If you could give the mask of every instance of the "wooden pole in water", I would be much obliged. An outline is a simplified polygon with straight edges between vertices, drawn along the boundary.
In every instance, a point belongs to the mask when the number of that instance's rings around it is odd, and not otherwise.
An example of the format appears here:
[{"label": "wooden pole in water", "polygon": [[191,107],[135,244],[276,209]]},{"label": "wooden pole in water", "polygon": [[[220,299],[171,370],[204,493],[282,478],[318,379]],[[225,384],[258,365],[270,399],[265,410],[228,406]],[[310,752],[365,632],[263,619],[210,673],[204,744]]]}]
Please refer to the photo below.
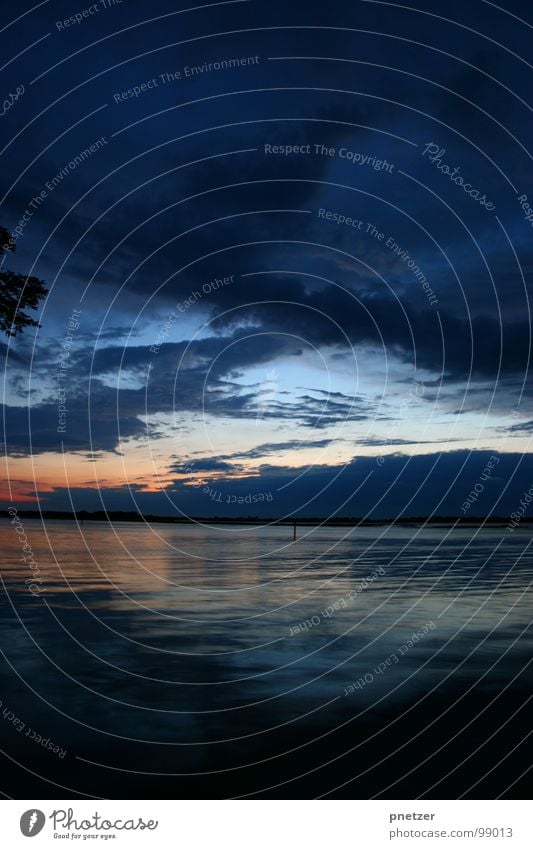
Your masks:
[{"label": "wooden pole in water", "polygon": [[294,518],[293,523],[293,541],[297,540],[296,539],[296,521]]}]

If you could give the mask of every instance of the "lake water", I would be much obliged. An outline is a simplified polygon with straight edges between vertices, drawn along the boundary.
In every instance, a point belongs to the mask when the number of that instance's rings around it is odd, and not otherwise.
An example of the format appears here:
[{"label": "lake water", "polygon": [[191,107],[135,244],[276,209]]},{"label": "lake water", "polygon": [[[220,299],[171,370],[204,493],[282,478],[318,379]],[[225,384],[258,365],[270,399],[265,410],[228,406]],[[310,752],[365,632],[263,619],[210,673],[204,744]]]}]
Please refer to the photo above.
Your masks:
[{"label": "lake water", "polygon": [[294,543],[291,527],[219,527],[86,523],[80,530],[75,523],[22,521],[39,570],[21,562],[21,545],[15,530],[5,519],[0,534],[3,557],[0,622],[3,777],[3,792],[16,798],[223,798],[236,796],[294,798],[460,798],[530,798],[532,661],[531,603],[532,551],[529,529],[419,528],[301,529]]}]

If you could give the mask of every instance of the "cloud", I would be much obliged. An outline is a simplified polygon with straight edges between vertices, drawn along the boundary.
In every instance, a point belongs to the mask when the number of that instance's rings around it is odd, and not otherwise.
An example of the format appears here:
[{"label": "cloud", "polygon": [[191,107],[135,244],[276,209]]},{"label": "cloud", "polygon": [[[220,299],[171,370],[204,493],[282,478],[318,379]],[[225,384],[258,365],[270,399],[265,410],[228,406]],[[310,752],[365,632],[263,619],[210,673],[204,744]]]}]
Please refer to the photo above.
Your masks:
[{"label": "cloud", "polygon": [[499,429],[510,434],[515,434],[522,435],[533,434],[533,420],[517,423],[508,427]]},{"label": "cloud", "polygon": [[[497,454],[498,462],[493,462],[494,471],[476,491],[478,499],[465,514],[461,509],[468,496],[479,482],[493,452],[457,450],[410,457],[401,454],[358,458],[344,465],[310,467],[303,475],[301,468],[262,466],[259,474],[238,477],[219,476],[211,484],[211,496],[201,487],[193,487],[178,479],[162,492],[146,492],[139,486],[111,488],[101,487],[98,492],[86,489],[57,490],[42,493],[42,506],[51,509],[70,509],[69,500],[71,495],[75,509],[101,509],[100,497],[109,510],[139,510],[145,513],[168,515],[219,516],[240,516],[247,514],[269,517],[299,515],[308,517],[345,516],[388,518],[399,516],[458,515],[482,516],[491,514],[508,517],[517,508],[521,499],[531,486],[530,465],[526,456],[515,453]],[[271,499],[252,500],[261,493],[268,493]],[[235,501],[249,497],[248,501]]]},{"label": "cloud", "polygon": [[243,451],[237,451],[227,454],[222,454],[217,457],[194,457],[188,462],[180,462],[170,466],[169,472],[188,473],[186,474],[210,471],[221,472],[236,472],[242,473],[243,467],[241,461],[251,459],[262,459],[267,456],[278,455],[287,451],[293,452],[298,451],[324,448],[343,441],[331,439],[309,440],[300,440],[294,439],[281,442],[262,443],[251,449]]},{"label": "cloud", "polygon": [[[274,516],[300,514],[304,516],[366,516],[379,517],[445,515],[464,515],[461,508],[485,469],[487,463],[493,455],[491,451],[472,451],[457,450],[409,457],[402,454],[355,458],[347,464],[311,466],[307,469],[262,465],[257,476],[234,478],[218,477],[215,490],[222,495],[216,506],[201,490],[191,491],[180,480],[169,486],[167,494],[179,509],[194,515],[242,515],[243,507],[235,508],[228,496],[242,497],[249,493],[272,492],[273,501],[262,508],[254,507],[254,514]],[[515,509],[522,495],[531,485],[527,459],[519,454],[498,454],[490,480],[485,481],[474,506],[469,508],[468,515],[508,515]]]},{"label": "cloud", "polygon": [[315,440],[298,440],[294,439],[283,442],[263,443],[250,450],[242,452],[236,452],[230,455],[224,455],[229,459],[233,458],[246,459],[259,459],[269,455],[275,455],[287,451],[295,451],[324,448],[342,441],[343,440],[325,439]]},{"label": "cloud", "polygon": [[[357,439],[355,444],[359,446],[372,447],[389,446],[387,445],[398,446],[430,444],[434,444],[435,440],[413,440],[398,438],[376,437],[366,437]],[[446,439],[447,443],[455,441],[459,441],[454,439]]]},{"label": "cloud", "polygon": [[139,439],[147,437],[147,425],[135,416],[126,414],[116,418],[116,394],[102,386],[95,388],[90,416],[88,410],[88,397],[67,397],[64,405],[67,409],[60,420],[59,403],[45,403],[27,407],[21,407],[2,405],[2,415],[7,453],[13,456],[30,456],[48,452],[116,451],[121,441],[133,438]]},{"label": "cloud", "polygon": [[[275,3],[262,7],[260,27],[254,3],[230,5],[167,18],[169,40],[195,39],[179,48],[162,47],[160,23],[126,30],[78,53],[88,32],[84,25],[55,36],[53,62],[43,61],[52,39],[24,55],[25,80],[50,67],[42,82],[48,92],[61,91],[68,67],[69,84],[83,86],[43,113],[38,86],[30,87],[2,125],[13,134],[39,114],[39,154],[29,160],[25,144],[11,143],[3,157],[5,173],[20,177],[3,204],[6,225],[12,228],[47,181],[89,143],[104,134],[110,141],[49,193],[20,238],[13,266],[25,272],[43,248],[34,273],[53,285],[43,315],[44,334],[37,334],[35,357],[30,363],[31,345],[17,340],[8,361],[9,399],[28,394],[22,372],[32,383],[31,435],[25,406],[5,406],[7,448],[15,455],[53,451],[119,451],[121,439],[168,434],[181,424],[158,425],[158,417],[184,413],[241,421],[255,418],[259,403],[264,424],[288,423],[318,431],[375,418],[379,409],[371,397],[297,389],[262,400],[259,385],[244,386],[247,371],[282,359],[292,373],[308,347],[328,356],[349,374],[349,356],[364,360],[368,350],[379,352],[384,366],[375,379],[376,389],[391,364],[397,387],[414,368],[440,393],[432,398],[444,409],[506,412],[529,364],[531,319],[528,299],[533,261],[529,227],[495,162],[519,191],[529,191],[528,162],[520,147],[524,108],[515,95],[528,98],[527,81],[511,53],[493,51],[484,37],[473,40],[466,27],[476,28],[478,11],[466,3],[460,28],[446,23],[436,30],[431,15],[416,14],[416,45],[410,15],[392,6],[345,4],[337,27],[326,4],[303,2]],[[55,363],[54,342],[89,282],[71,375],[67,433],[57,434],[57,405],[50,401]],[[262,56],[257,66],[157,86],[143,96],[118,104],[112,95],[179,66],[220,59],[222,53]],[[431,140],[446,150],[445,160],[497,201],[498,218],[490,215],[420,153]],[[152,330],[155,343],[164,316],[208,280],[234,274],[234,284],[211,291],[178,315],[173,334],[154,356],[146,339]],[[395,171],[385,174],[314,150],[314,144],[353,150],[392,162]],[[431,307],[413,270],[386,246],[390,238],[414,259],[438,295],[438,310]],[[50,23],[44,6],[18,22],[27,45],[40,38]],[[265,143],[311,145],[313,153],[292,157],[266,155]],[[317,217],[321,207],[362,221],[360,230]],[[13,61],[5,68],[5,92],[17,90],[21,65]],[[109,35],[107,13],[91,18],[91,39]],[[493,7],[485,10],[494,27],[504,12]],[[264,457],[282,449],[272,440],[263,444]],[[459,47],[456,58],[447,55],[451,35]],[[324,57],[269,61],[275,55]],[[180,11],[166,0],[158,13]],[[370,223],[385,236],[378,240],[367,230]],[[198,38],[198,16],[209,25]],[[259,460],[259,446],[242,459]],[[421,55],[432,74],[420,74]],[[117,343],[132,331],[126,349]],[[386,51],[387,67],[375,60]]]},{"label": "cloud", "polygon": [[208,457],[201,457],[184,463],[178,463],[172,464],[169,468],[169,473],[192,474],[196,474],[204,472],[231,472],[236,469],[233,465],[218,458]]}]

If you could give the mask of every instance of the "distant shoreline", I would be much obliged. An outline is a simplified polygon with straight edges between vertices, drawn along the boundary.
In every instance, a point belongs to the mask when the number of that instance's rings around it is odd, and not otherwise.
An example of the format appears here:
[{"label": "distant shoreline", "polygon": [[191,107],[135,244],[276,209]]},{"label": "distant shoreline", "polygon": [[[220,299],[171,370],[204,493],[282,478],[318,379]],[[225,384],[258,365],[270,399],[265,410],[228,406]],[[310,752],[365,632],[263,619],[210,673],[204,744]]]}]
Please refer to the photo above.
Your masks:
[{"label": "distant shoreline", "polygon": [[[418,516],[394,518],[372,519],[357,517],[340,517],[334,518],[312,517],[265,518],[254,516],[229,517],[213,516],[184,517],[162,516],[123,511],[82,511],[74,512],[42,510],[17,510],[19,518],[85,522],[98,522],[155,523],[189,525],[202,524],[270,526],[275,525],[305,527],[323,526],[328,527],[365,527],[393,525],[398,526],[418,526],[422,525],[441,526],[505,526],[511,521],[510,517],[502,516],[481,517],[477,516]],[[522,517],[521,525],[533,525],[533,517]],[[0,517],[11,518],[7,510],[0,510]]]}]

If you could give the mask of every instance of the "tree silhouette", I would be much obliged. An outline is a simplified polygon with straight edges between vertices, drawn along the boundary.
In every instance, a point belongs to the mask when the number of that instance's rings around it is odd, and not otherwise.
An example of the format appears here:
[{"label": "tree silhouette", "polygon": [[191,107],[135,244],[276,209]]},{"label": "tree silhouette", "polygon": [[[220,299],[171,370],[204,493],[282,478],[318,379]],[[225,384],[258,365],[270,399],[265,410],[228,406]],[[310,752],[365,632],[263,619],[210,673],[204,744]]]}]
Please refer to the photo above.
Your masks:
[{"label": "tree silhouette", "polygon": [[36,278],[2,269],[4,254],[15,251],[15,245],[8,231],[0,226],[0,331],[10,336],[14,336],[28,326],[40,327],[39,322],[30,317],[24,310],[29,308],[36,309],[41,299],[46,296],[48,291],[44,286],[44,281]]}]

